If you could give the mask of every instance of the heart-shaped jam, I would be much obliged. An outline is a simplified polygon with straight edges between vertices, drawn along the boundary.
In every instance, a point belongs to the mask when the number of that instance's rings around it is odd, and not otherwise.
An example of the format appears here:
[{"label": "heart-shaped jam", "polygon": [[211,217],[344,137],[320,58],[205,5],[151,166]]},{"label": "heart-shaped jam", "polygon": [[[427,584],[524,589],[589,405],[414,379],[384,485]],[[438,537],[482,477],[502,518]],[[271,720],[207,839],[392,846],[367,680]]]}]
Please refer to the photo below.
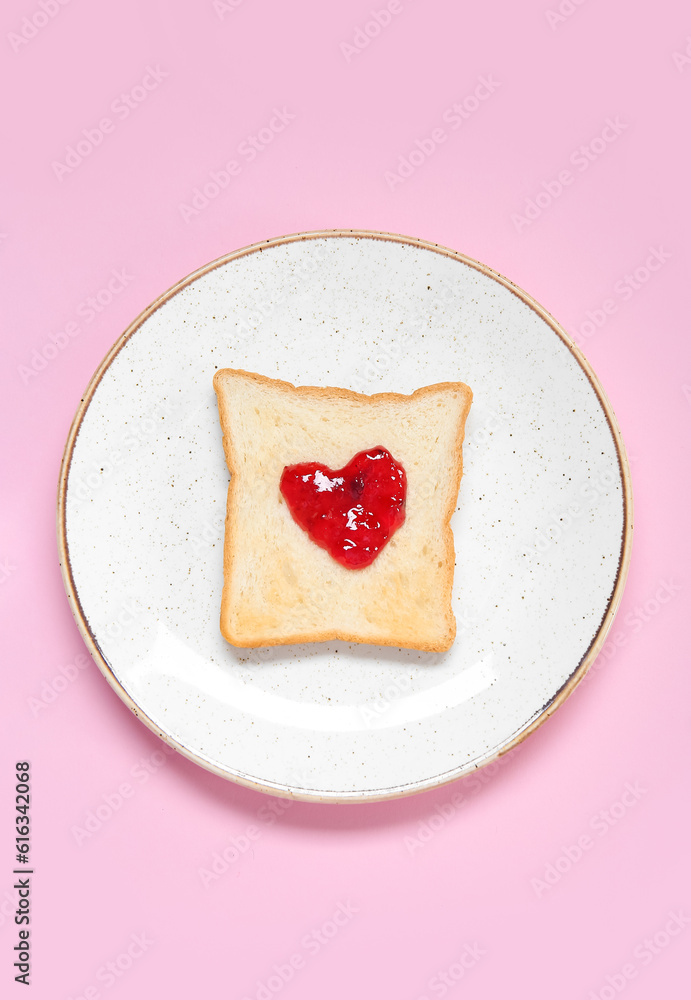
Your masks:
[{"label": "heart-shaped jam", "polygon": [[372,564],[393,534],[404,522],[407,483],[404,469],[384,447],[359,452],[344,468],[335,471],[319,463],[305,463],[285,467],[281,476],[280,489],[296,522],[318,546],[326,549],[332,557],[348,569],[360,569]]}]

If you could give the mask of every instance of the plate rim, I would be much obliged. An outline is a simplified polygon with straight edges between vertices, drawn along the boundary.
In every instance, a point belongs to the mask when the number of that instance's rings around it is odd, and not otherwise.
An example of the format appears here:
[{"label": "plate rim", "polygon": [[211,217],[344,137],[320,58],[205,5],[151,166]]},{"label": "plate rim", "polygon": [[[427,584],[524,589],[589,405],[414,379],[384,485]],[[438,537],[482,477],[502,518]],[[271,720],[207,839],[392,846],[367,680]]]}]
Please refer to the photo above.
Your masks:
[{"label": "plate rim", "polygon": [[[450,248],[414,237],[380,231],[353,229],[334,229],[294,233],[257,242],[223,255],[189,273],[161,294],[133,320],[108,351],[92,376],[81,399],[71,425],[64,450],[59,474],[57,498],[57,538],[61,575],[72,614],[89,652],[111,687],[133,714],[166,744],[195,763],[227,780],[277,797],[323,803],[363,803],[402,798],[449,784],[492,763],[513,750],[546,721],[565,702],[585,676],[603,646],[621,601],[630,564],[633,532],[633,497],[629,463],[621,432],[612,407],[597,376],[582,352],[554,317],[525,290],[489,266]],[[543,319],[570,351],[586,376],[601,405],[615,445],[621,478],[624,516],[619,562],[614,586],[599,628],[586,652],[562,686],[525,727],[500,750],[477,764],[467,764],[411,784],[351,792],[316,791],[288,785],[277,785],[224,769],[165,733],[136,703],[118,680],[105,659],[84,615],[72,571],[66,534],[66,510],[67,484],[75,445],[82,422],[98,385],[120,350],[145,322],[172,297],[196,280],[231,261],[267,248],[295,242],[327,238],[362,238],[394,242],[431,251],[466,264],[507,288]]]}]

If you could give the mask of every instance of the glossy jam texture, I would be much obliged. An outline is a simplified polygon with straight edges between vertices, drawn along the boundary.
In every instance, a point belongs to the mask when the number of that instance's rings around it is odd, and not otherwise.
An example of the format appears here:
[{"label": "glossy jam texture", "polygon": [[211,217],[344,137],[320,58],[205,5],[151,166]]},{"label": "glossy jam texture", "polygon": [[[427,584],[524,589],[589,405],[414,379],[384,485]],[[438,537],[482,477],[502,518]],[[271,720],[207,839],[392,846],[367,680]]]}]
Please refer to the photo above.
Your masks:
[{"label": "glossy jam texture", "polygon": [[358,453],[344,468],[335,471],[319,463],[306,463],[284,467],[280,483],[280,490],[295,521],[317,545],[327,550],[332,557],[348,569],[362,569],[374,561],[393,534],[405,522],[406,476],[403,468],[384,447],[379,447]]}]

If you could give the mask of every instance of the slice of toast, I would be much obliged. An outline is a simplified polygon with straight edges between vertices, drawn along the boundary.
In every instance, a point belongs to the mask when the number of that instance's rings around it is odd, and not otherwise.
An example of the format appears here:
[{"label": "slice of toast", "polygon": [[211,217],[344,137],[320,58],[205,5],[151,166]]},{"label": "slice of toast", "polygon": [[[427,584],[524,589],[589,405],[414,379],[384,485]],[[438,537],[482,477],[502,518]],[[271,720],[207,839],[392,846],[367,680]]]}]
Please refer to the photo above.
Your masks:
[{"label": "slice of toast", "polygon": [[[385,392],[369,396],[338,388],[302,387],[239,370],[221,369],[214,376],[227,465],[230,472],[225,533],[221,633],[234,646],[252,647],[335,639],[440,652],[451,647],[456,629],[451,603],[454,566],[454,546],[450,520],[455,509],[462,472],[462,446],[465,424],[473,392],[460,381],[422,387],[409,396]],[[369,567],[348,570],[311,539],[293,518],[279,488],[284,467],[316,461],[335,470],[344,467],[359,451],[383,446],[405,470],[407,481],[405,520]]]}]

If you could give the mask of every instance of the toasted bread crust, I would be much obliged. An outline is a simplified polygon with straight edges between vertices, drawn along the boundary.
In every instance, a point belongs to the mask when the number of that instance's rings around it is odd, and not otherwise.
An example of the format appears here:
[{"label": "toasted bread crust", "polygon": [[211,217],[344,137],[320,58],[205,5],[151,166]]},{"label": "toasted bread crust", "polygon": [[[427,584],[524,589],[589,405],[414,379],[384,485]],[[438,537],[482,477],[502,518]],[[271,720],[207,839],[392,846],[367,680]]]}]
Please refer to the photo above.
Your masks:
[{"label": "toasted bread crust", "polygon": [[[419,388],[409,395],[387,392],[368,395],[337,387],[295,386],[291,383],[238,369],[218,369],[212,379],[217,396],[225,457],[231,479],[228,490],[224,553],[224,583],[221,606],[220,629],[225,639],[234,646],[248,648],[335,640],[437,652],[447,651],[455,640],[456,624],[452,608],[452,596],[455,552],[453,534],[450,524],[455,509],[463,471],[462,452],[465,424],[473,397],[471,389],[463,382],[443,382]],[[224,390],[229,380],[244,379],[257,386],[263,386],[288,397],[329,401],[337,399],[374,404],[391,402],[412,404],[427,395],[448,391],[461,394],[463,400],[458,422],[447,502],[443,513],[442,534],[445,553],[442,587],[446,631],[433,642],[421,636],[418,642],[401,641],[401,637],[384,632],[366,636],[361,632],[338,628],[327,628],[305,632],[287,632],[277,637],[261,633],[261,628],[251,638],[234,630],[231,612],[236,602],[234,565],[235,547],[232,542],[233,520],[237,492],[241,486],[233,429],[232,413]],[[343,568],[345,574],[356,572]]]}]

